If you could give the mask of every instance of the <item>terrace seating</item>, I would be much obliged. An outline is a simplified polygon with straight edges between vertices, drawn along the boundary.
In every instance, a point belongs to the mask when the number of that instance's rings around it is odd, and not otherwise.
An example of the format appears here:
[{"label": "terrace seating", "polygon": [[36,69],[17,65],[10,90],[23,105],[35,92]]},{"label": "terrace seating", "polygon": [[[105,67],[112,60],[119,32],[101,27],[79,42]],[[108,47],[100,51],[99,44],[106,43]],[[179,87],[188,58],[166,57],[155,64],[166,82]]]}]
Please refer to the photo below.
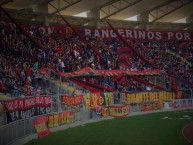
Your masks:
[{"label": "terrace seating", "polygon": [[[23,93],[22,91],[25,85],[25,81],[29,81],[29,86],[34,87],[33,83],[37,75],[41,75],[36,71],[39,69],[51,69],[56,72],[72,72],[85,67],[90,67],[99,70],[113,70],[115,69],[137,71],[148,70],[155,69],[148,66],[149,65],[139,58],[117,38],[108,39],[108,42],[104,39],[87,35],[83,37],[89,45],[95,48],[99,52],[97,54],[85,44],[73,32],[67,33],[67,31],[62,31],[58,29],[53,29],[51,33],[41,27],[24,25],[24,29],[34,38],[38,40],[43,46],[44,50],[41,50],[26,37],[16,28],[7,24],[1,29],[1,48],[0,55],[1,57],[0,62],[1,66],[0,73],[0,78],[4,80],[5,87],[1,87],[1,91],[6,91],[14,96],[18,96]],[[146,40],[129,39],[128,41],[149,61],[153,63],[157,68],[181,78],[193,82],[192,69],[193,58],[192,53],[187,53],[193,51],[193,42],[182,42]],[[188,87],[187,85],[182,87]]]}]

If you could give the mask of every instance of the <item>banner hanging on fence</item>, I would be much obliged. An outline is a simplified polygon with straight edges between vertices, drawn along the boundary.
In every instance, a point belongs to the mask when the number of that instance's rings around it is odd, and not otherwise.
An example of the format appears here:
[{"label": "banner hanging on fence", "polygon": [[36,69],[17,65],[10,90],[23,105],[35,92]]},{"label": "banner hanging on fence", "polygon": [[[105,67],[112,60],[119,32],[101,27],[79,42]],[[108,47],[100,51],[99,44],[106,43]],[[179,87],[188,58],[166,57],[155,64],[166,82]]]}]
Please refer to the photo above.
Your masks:
[{"label": "banner hanging on fence", "polygon": [[175,95],[173,94],[175,93],[171,92],[162,91],[160,92],[147,92],[131,93],[121,93],[121,101],[124,105],[125,102],[125,104],[130,103],[136,103],[147,102],[160,101],[169,100],[173,100]]},{"label": "banner hanging on fence", "polygon": [[21,119],[32,117],[37,115],[41,115],[46,114],[51,112],[51,100],[50,96],[33,96],[35,97],[22,98],[18,98],[10,100],[8,100],[4,101],[5,108],[7,116],[7,119],[8,123],[16,120]]},{"label": "banner hanging on fence", "polygon": [[164,104],[164,108],[167,109],[173,109],[174,107],[174,102],[172,101],[164,101],[163,104]]},{"label": "banner hanging on fence", "polygon": [[74,122],[74,112],[70,111],[66,111],[68,112],[62,112],[60,113],[47,115],[48,125],[49,128],[56,127],[67,123],[71,123]]},{"label": "banner hanging on fence", "polygon": [[174,108],[186,108],[193,107],[193,100],[191,99],[180,99],[178,100],[174,100]]},{"label": "banner hanging on fence", "polygon": [[145,103],[140,104],[141,110],[142,111],[152,111],[153,109],[153,104],[149,102]]},{"label": "banner hanging on fence", "polygon": [[40,138],[44,138],[42,137],[46,136],[50,134],[50,131],[48,127],[47,126],[47,120],[46,116],[42,116],[40,117],[36,117],[33,121],[33,123],[35,127],[36,132],[38,133],[38,137]]},{"label": "banner hanging on fence", "polygon": [[82,100],[83,96],[81,95],[77,95],[79,96],[61,96],[61,102],[68,105],[73,105],[82,104]]},{"label": "banner hanging on fence", "polygon": [[82,95],[74,96],[67,96],[63,95],[65,96],[61,96],[61,101],[63,104],[63,108],[64,112],[66,110],[76,110],[74,111],[79,112],[82,107],[83,96]]},{"label": "banner hanging on fence", "polygon": [[163,102],[161,101],[156,101],[154,102],[153,103],[153,108],[154,110],[158,110],[162,108],[163,106]]},{"label": "banner hanging on fence", "polygon": [[94,93],[86,93],[84,96],[84,97],[86,108],[87,109],[91,107],[91,108],[95,107],[93,108],[97,107],[102,106],[107,106],[107,107],[114,104],[114,93],[112,92],[96,92]]},{"label": "banner hanging on fence", "polygon": [[129,114],[129,105],[127,104],[123,105],[117,106],[109,106],[110,112],[110,116],[114,117],[119,118],[126,116]]}]

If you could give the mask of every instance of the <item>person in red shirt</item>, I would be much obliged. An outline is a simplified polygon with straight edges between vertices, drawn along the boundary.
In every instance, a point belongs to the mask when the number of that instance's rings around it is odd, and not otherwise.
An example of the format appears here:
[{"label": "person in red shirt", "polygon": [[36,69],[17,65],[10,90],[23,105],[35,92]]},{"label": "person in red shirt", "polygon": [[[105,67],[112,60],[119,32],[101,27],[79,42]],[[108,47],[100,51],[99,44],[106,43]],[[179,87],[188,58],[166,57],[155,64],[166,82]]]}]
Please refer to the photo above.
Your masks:
[{"label": "person in red shirt", "polygon": [[31,70],[29,65],[28,65],[25,72],[27,77],[31,75]]}]

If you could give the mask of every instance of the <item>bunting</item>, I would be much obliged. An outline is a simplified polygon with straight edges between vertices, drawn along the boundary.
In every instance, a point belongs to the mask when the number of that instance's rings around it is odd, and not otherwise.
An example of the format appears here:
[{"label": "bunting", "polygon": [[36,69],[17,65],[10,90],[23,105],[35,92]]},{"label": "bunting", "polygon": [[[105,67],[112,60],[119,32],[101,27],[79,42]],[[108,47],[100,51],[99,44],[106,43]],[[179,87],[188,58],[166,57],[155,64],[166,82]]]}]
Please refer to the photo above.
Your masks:
[{"label": "bunting", "polygon": [[124,67],[128,69],[132,68],[131,67],[131,65],[129,61],[128,60],[124,58],[125,59],[120,59],[119,64]]},{"label": "bunting", "polygon": [[123,57],[122,58],[131,56],[132,54],[129,48],[120,48],[117,50],[117,54],[119,57]]},{"label": "bunting", "polygon": [[123,74],[121,75],[117,78],[118,85],[119,84],[121,84],[127,80],[127,79]]},{"label": "bunting", "polygon": [[72,72],[64,73],[66,72],[58,72],[58,76],[59,75],[66,77],[70,77],[68,78],[79,76],[105,76],[103,75],[108,76],[120,76],[118,75],[125,73],[123,74],[130,75],[160,75],[161,71],[159,70],[149,70],[137,71],[121,70],[96,70],[88,67],[84,67],[86,68],[83,68],[79,70]]}]

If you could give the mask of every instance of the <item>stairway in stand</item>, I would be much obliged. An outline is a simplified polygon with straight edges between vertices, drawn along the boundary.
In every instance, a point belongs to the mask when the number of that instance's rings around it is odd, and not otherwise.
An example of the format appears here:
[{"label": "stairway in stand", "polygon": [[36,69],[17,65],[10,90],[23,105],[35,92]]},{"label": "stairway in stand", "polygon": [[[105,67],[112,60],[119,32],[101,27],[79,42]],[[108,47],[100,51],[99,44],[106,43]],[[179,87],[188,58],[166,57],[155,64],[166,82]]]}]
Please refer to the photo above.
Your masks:
[{"label": "stairway in stand", "polygon": [[82,90],[80,90],[80,88],[73,83],[69,82],[61,82],[60,80],[56,79],[51,79],[50,82],[50,89],[54,92],[58,94],[64,94],[62,93],[69,94],[75,94],[79,95],[77,94],[82,94]]}]

